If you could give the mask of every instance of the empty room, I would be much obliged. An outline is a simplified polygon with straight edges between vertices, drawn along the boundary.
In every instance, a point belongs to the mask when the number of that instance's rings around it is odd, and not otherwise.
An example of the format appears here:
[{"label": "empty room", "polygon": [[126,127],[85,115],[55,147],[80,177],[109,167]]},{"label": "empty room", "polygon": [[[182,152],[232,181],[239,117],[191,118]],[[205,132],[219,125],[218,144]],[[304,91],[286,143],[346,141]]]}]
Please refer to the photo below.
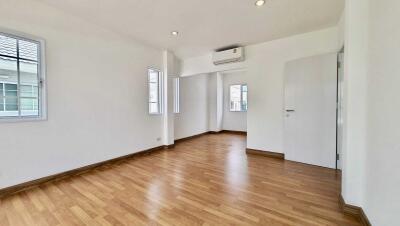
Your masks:
[{"label": "empty room", "polygon": [[393,0],[64,0],[0,0],[0,226],[162,225],[181,226],[207,225],[374,226],[400,226],[400,121],[398,117],[400,110],[400,2]]}]

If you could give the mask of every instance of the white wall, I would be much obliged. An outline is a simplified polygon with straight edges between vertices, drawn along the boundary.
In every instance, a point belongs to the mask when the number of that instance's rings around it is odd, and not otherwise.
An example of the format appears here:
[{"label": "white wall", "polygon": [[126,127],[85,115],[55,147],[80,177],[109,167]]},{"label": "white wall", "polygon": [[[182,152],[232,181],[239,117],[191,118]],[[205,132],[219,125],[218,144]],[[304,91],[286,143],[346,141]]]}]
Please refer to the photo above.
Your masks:
[{"label": "white wall", "polygon": [[368,47],[368,6],[368,1],[361,0],[346,1],[345,18],[346,18],[345,27],[345,36],[344,95],[343,133],[342,162],[342,194],[346,203],[358,206],[362,206],[363,202],[365,181],[364,182],[366,140],[367,88]]},{"label": "white wall", "polygon": [[209,124],[208,95],[208,86],[209,74],[204,74],[200,75],[186,77],[182,77],[180,80],[180,113],[175,115],[175,139],[179,139],[203,133],[209,131]]},{"label": "white wall", "polygon": [[339,47],[343,47],[344,46],[345,38],[345,27],[346,17],[346,13],[344,9],[343,12],[337,25],[338,31],[338,45]]},{"label": "white wall", "polygon": [[400,120],[397,115],[400,110],[399,94],[400,74],[399,64],[400,54],[400,32],[398,28],[400,24],[400,5],[399,1],[383,0],[354,1],[346,3],[346,65],[345,76],[347,80],[347,108],[352,107],[357,109],[348,109],[347,127],[348,127],[346,154],[346,160],[343,167],[343,193],[345,201],[362,207],[373,225],[386,226],[397,225],[400,208],[400,166],[398,162],[400,155],[399,139],[400,135]]},{"label": "white wall", "polygon": [[277,40],[245,47],[246,62],[228,64],[220,66],[213,66],[209,55],[190,59],[182,61],[182,75],[191,75],[202,72],[223,71],[241,68],[246,68],[249,91],[249,109],[247,113],[247,144],[248,148],[278,152],[284,152],[283,147],[283,102],[284,86],[283,79],[284,65],[287,61],[327,53],[339,51],[338,28],[336,27],[326,29],[312,32]]},{"label": "white wall", "polygon": [[400,202],[400,166],[399,162],[400,156],[400,120],[399,115],[400,109],[399,92],[400,76],[400,69],[399,65],[400,59],[400,2],[389,0],[370,0],[370,15],[369,45],[370,49],[369,58],[368,88],[367,129],[367,147],[365,172],[365,210],[373,225],[389,226],[399,224]]},{"label": "white wall", "polygon": [[162,52],[127,39],[35,1],[25,0],[2,0],[0,4],[0,27],[14,30],[45,38],[46,44],[48,98],[48,120],[36,122],[0,123],[0,188],[6,187],[42,177],[161,145],[157,138],[162,138],[162,116],[149,116],[148,111],[147,67],[151,66],[162,69]]},{"label": "white wall", "polygon": [[244,132],[247,131],[247,112],[231,112],[229,104],[230,104],[230,85],[247,84],[247,79],[245,71],[235,71],[231,72],[227,72],[223,74],[223,91],[224,95],[223,108],[223,119],[222,126],[223,130],[242,131]]}]

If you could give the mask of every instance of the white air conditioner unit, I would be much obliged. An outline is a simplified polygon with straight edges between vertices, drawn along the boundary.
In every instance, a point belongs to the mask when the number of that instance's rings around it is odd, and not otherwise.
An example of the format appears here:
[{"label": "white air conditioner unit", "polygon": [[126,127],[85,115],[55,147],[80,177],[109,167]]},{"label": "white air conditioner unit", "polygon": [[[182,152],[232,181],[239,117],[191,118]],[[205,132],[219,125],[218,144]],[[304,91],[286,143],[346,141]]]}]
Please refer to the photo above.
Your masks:
[{"label": "white air conditioner unit", "polygon": [[237,62],[244,61],[244,48],[242,47],[236,47],[238,48],[234,48],[226,50],[214,52],[212,57],[214,65],[219,65],[221,64]]}]

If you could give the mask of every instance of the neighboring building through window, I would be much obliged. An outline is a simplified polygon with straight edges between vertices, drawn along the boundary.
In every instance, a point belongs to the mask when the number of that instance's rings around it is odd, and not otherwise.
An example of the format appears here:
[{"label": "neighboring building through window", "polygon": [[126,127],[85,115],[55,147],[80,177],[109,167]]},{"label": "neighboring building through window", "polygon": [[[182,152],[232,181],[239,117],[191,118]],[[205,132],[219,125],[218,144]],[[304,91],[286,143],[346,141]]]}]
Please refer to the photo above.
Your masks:
[{"label": "neighboring building through window", "polygon": [[174,113],[180,113],[180,79],[178,78],[174,78]]},{"label": "neighboring building through window", "polygon": [[241,85],[231,85],[230,88],[230,111],[237,112],[243,112],[247,111],[248,107],[248,100],[247,102],[248,92],[247,85],[243,84]]},{"label": "neighboring building through window", "polygon": [[162,113],[161,106],[161,89],[161,73],[159,70],[153,69],[148,69],[148,73],[149,93],[149,113],[152,114],[160,114]]},{"label": "neighboring building through window", "polygon": [[0,118],[38,118],[43,116],[43,109],[42,105],[43,101],[41,97],[42,91],[41,85],[43,76],[42,72],[43,68],[41,56],[42,46],[41,42],[36,40],[32,40],[25,37],[20,37],[0,32]]}]

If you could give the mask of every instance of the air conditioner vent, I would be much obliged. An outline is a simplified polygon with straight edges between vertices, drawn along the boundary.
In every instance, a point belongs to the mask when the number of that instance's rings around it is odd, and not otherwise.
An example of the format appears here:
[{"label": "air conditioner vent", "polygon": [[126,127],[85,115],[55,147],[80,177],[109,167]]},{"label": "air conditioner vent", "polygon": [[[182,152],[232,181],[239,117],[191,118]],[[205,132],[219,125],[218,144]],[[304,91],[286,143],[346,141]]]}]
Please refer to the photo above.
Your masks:
[{"label": "air conditioner vent", "polygon": [[216,65],[224,64],[229,63],[244,61],[244,48],[242,47],[237,47],[235,48],[230,49],[214,52],[213,55],[213,63]]}]

